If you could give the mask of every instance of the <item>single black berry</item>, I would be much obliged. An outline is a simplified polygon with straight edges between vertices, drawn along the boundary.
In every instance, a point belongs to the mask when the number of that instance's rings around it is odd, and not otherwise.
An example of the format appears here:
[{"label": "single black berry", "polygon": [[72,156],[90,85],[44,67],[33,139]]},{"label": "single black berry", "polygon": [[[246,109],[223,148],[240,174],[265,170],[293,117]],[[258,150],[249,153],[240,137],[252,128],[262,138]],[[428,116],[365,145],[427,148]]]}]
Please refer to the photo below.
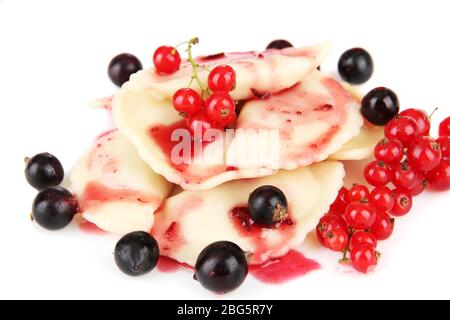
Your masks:
[{"label": "single black berry", "polygon": [[352,84],[361,84],[369,80],[373,73],[374,68],[373,61],[369,53],[365,50],[361,48],[353,48],[343,53],[340,58],[338,64],[338,70],[341,77],[346,81]]},{"label": "single black berry", "polygon": [[111,60],[108,67],[108,74],[112,82],[119,87],[129,80],[130,76],[140,70],[142,70],[142,65],[138,58],[131,54],[124,53],[118,55]]},{"label": "single black berry", "polygon": [[364,97],[361,104],[361,112],[366,119],[371,123],[375,125],[381,126],[385,125],[397,115],[399,111],[399,101],[397,95],[391,90],[387,88],[383,87],[379,87],[372,90],[368,93]]},{"label": "single black berry", "polygon": [[273,186],[262,186],[253,191],[250,195],[248,201],[248,206],[251,218],[258,224],[267,227],[271,227],[288,218],[288,209],[287,200],[283,192],[279,189]]},{"label": "single black berry", "polygon": [[62,166],[60,162],[56,157],[49,153],[41,153],[36,155],[31,158],[26,160],[25,174],[26,178],[30,185],[39,190],[49,187],[59,185],[62,181],[64,177],[64,171]]},{"label": "single black berry", "polygon": [[58,187],[50,187],[40,191],[35,198],[32,207],[32,215],[35,221],[43,228],[51,230],[57,230],[63,228],[69,224],[78,212],[78,205],[77,200],[73,194],[64,188]]},{"label": "single black berry", "polygon": [[149,233],[142,231],[135,231],[137,232],[132,232],[122,237],[116,245],[114,253],[115,261],[120,270],[126,274],[132,276],[139,276],[148,273],[154,269],[159,259],[159,247],[157,242]]},{"label": "single black berry", "polygon": [[290,47],[294,47],[293,46],[289,41],[281,39],[278,39],[271,42],[267,45],[266,49],[282,49]]},{"label": "single black berry", "polygon": [[237,288],[243,283],[247,276],[248,272],[248,265],[245,252],[238,246],[232,242],[224,241],[219,241],[208,246],[199,254],[195,267],[195,274],[194,278],[200,282],[202,286],[211,291],[222,294],[229,292]]}]

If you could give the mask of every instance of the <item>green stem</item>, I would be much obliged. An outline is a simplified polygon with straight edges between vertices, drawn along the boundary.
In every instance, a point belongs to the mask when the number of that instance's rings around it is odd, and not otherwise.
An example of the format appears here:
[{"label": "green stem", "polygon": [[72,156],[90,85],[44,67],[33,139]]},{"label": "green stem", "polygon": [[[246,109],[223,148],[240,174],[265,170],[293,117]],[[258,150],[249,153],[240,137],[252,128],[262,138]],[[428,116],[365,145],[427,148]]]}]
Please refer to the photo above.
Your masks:
[{"label": "green stem", "polygon": [[355,231],[351,229],[350,231],[349,229],[349,238],[348,243],[346,247],[343,252],[343,256],[339,261],[340,263],[345,264],[349,263],[349,257],[348,259],[347,255],[349,251],[349,244],[352,237]]},{"label": "green stem", "polygon": [[187,54],[188,52],[188,60],[190,63],[192,67],[193,72],[190,83],[189,84],[189,88],[192,84],[194,80],[198,86],[201,89],[202,93],[201,95],[203,99],[204,97],[204,93],[209,94],[209,90],[207,86],[202,83],[198,75],[198,68],[200,67],[198,63],[194,60],[192,53],[192,46],[198,43],[199,39],[196,37],[188,41]]}]

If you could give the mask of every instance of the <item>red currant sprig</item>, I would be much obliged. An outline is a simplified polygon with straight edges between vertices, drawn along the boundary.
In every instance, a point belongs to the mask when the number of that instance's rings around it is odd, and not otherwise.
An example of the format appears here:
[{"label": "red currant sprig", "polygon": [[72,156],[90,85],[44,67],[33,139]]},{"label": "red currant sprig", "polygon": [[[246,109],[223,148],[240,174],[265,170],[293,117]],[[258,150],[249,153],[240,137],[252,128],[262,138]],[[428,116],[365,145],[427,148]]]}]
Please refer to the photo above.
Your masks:
[{"label": "red currant sprig", "polygon": [[[208,80],[208,86],[203,83],[199,77],[198,71],[201,66],[193,57],[192,51],[192,47],[200,42],[198,38],[192,38],[192,39],[177,46],[187,44],[187,59],[192,67],[192,74],[190,82],[187,88],[182,88],[176,91],[172,100],[174,108],[183,116],[186,117],[187,125],[194,138],[198,139],[202,139],[206,130],[213,128],[219,129],[231,125],[236,119],[235,101],[228,92],[233,90],[236,84],[236,73],[230,66],[224,65],[217,66],[209,73]],[[191,87],[194,82],[202,93],[200,94]]]}]

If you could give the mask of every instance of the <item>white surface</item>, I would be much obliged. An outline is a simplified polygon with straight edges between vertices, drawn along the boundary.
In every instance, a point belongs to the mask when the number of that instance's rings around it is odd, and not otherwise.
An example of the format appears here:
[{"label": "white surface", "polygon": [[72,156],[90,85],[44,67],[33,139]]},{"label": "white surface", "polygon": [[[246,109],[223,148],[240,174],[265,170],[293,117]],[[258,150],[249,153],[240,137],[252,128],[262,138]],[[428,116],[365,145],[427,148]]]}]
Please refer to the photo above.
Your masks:
[{"label": "white surface", "polygon": [[[153,51],[160,44],[173,44],[197,35],[202,41],[194,52],[201,53],[234,50],[263,49],[271,39],[282,37],[290,40],[299,46],[329,40],[335,44],[332,53],[323,65],[324,71],[334,71],[340,53],[351,46],[364,46],[371,52],[376,64],[374,77],[364,89],[380,85],[389,86],[397,92],[404,107],[441,108],[434,118],[435,124],[450,113],[448,92],[450,63],[448,5],[446,1],[380,1],[371,5],[357,1],[223,1],[214,8],[211,2],[197,1],[45,1],[0,0],[0,106],[3,113],[0,128],[3,150],[1,160],[2,168],[0,228],[0,298],[219,298],[202,289],[188,273],[164,274],[157,272],[135,279],[119,274],[113,262],[112,252],[116,239],[112,236],[85,235],[74,227],[58,232],[47,232],[30,223],[28,213],[35,192],[27,186],[23,176],[23,156],[43,151],[53,152],[69,168],[98,133],[109,126],[109,119],[103,111],[88,109],[88,100],[111,94],[115,88],[107,79],[106,68],[111,57],[124,50],[137,54],[146,66],[150,65]],[[448,235],[450,197],[448,192],[444,194],[428,194],[418,197],[411,214],[398,220],[394,236],[379,247],[384,254],[375,273],[367,277],[340,269],[336,263],[338,256],[308,242],[301,249],[306,255],[322,263],[322,269],[295,281],[279,286],[267,286],[250,277],[240,289],[219,299],[237,298],[450,298]],[[220,22],[221,17],[232,24]]]}]

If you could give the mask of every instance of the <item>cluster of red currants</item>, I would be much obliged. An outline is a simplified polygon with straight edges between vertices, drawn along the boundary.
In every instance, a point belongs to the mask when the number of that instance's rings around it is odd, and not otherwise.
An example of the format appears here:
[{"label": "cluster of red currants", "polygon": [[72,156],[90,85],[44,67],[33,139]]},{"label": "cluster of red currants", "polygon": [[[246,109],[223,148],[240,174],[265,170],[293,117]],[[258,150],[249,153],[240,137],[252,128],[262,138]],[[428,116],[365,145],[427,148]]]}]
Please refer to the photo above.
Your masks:
[{"label": "cluster of red currants", "polygon": [[[439,138],[435,140],[429,137],[430,121],[426,113],[416,109],[408,109],[402,112],[385,126],[385,137],[377,145],[374,152],[375,160],[367,164],[364,171],[364,175],[367,182],[374,187],[370,192],[366,186],[358,184],[353,185],[350,189],[342,188],[327,214],[321,219],[316,229],[317,236],[321,244],[331,250],[344,253],[343,262],[350,262],[357,271],[367,273],[374,269],[378,262],[379,254],[376,250],[378,241],[387,239],[392,235],[395,221],[391,216],[403,216],[411,210],[413,197],[422,193],[427,186],[442,191],[450,189],[450,117],[446,119],[440,124],[439,133]],[[351,258],[346,258],[349,251]]]},{"label": "cluster of red currants", "polygon": [[236,73],[230,66],[224,65],[218,65],[209,73],[208,80],[208,89],[212,92],[209,97],[205,100],[194,90],[190,88],[183,88],[176,91],[173,97],[173,105],[176,110],[186,117],[188,129],[194,134],[203,136],[205,131],[213,128],[222,130],[233,123],[236,119],[235,100],[230,96],[229,92],[233,90],[236,84]]},{"label": "cluster of red currants", "polygon": [[[192,88],[182,88],[175,92],[173,96],[173,105],[176,110],[186,118],[188,130],[196,137],[202,138],[205,131],[212,128],[222,130],[233,123],[236,119],[235,100],[228,94],[236,87],[236,74],[232,67],[225,65],[216,66],[209,74],[208,79],[208,87],[204,88],[197,76],[196,69],[199,65],[193,59],[189,59],[189,63],[193,64],[194,72],[192,79],[196,81],[202,91],[202,95]],[[180,54],[176,48],[169,46],[161,46],[154,53],[153,60],[156,72],[163,75],[171,74],[179,70],[181,62]],[[189,51],[191,45],[197,43],[198,39],[195,38],[189,42]],[[209,96],[206,100],[202,99],[205,93]]]}]

